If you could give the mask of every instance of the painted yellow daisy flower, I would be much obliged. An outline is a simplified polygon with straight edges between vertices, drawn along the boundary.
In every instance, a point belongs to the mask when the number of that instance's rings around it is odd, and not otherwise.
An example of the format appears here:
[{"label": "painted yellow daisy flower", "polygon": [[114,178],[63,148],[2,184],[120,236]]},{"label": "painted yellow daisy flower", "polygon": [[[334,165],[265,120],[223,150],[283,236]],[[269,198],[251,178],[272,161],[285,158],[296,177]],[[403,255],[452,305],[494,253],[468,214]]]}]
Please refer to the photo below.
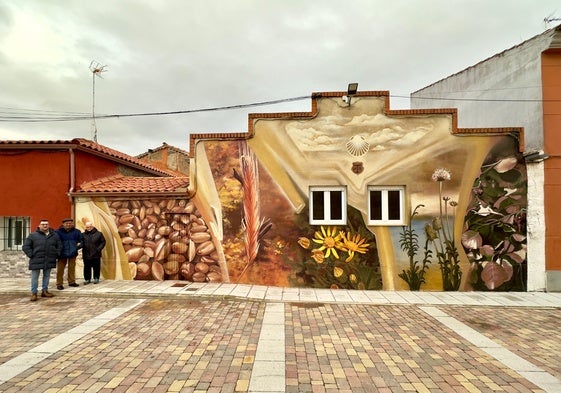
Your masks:
[{"label": "painted yellow daisy flower", "polygon": [[346,233],[342,232],[340,233],[342,240],[342,245],[340,249],[347,252],[348,256],[345,262],[350,262],[354,257],[355,253],[365,254],[369,246],[369,243],[365,243],[367,238],[361,238],[360,234],[355,234],[353,237],[350,232]]},{"label": "painted yellow daisy flower", "polygon": [[341,239],[342,235],[338,231],[336,227],[327,227],[327,231],[322,225],[321,227],[321,231],[315,231],[313,242],[321,245],[321,247],[317,249],[321,251],[325,250],[325,258],[327,258],[332,254],[336,259],[340,259],[336,249],[341,247]]}]

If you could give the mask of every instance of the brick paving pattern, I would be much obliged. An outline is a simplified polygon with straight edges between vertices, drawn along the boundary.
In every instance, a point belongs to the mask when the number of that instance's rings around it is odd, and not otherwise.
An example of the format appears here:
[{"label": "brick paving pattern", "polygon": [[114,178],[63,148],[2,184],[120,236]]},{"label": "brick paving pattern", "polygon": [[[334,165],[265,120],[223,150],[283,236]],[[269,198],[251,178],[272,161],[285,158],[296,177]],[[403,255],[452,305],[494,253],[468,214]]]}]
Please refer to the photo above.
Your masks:
[{"label": "brick paving pattern", "polygon": [[[147,302],[104,326],[0,386],[2,392],[22,392],[22,386],[26,392],[223,392],[247,391],[262,320],[265,304],[256,302],[210,302],[157,300]],[[77,309],[91,304],[83,304],[84,299],[69,300],[52,298],[43,302],[44,312],[53,317],[52,312],[72,302]],[[43,327],[46,331],[57,323]],[[41,330],[38,324],[34,329],[36,333]]]},{"label": "brick paving pattern", "polygon": [[[509,392],[539,392],[543,391],[484,352],[470,345],[457,335],[414,306],[395,306],[295,304],[287,308],[286,358],[287,366],[287,392],[406,392],[486,392],[499,390]],[[525,320],[518,320],[519,325]]]},{"label": "brick paving pattern", "polygon": [[[267,333],[264,322],[268,303],[250,296],[265,296],[291,298],[280,303],[280,316],[284,307],[284,335],[280,351],[284,351],[285,372],[279,387],[267,380],[266,391],[315,393],[320,392],[547,392],[561,393],[561,312],[559,296],[519,295],[482,296],[483,301],[491,301],[495,305],[484,305],[471,294],[416,294],[408,292],[369,292],[321,291],[250,287],[193,286],[187,287],[145,282],[104,282],[100,284],[54,292],[55,298],[30,303],[26,278],[0,282],[0,363],[0,367],[44,347],[54,338],[69,337],[69,342],[9,377],[0,380],[0,392],[12,393],[41,392],[251,392],[257,367]],[[545,372],[528,379],[514,370],[526,371],[501,361],[457,329],[459,325],[471,328],[529,362]],[[92,327],[85,336],[66,334],[71,328],[88,324]],[[435,316],[434,310],[444,313],[459,324],[446,323]],[[435,303],[402,303],[406,299],[416,302],[422,295]],[[246,297],[231,297],[243,292]]]},{"label": "brick paving pattern", "polygon": [[81,298],[77,301],[63,298],[55,298],[47,300],[39,298],[39,302],[31,303],[29,297],[13,296],[0,296],[0,364],[66,331],[119,304],[123,300],[115,299],[107,299]]},{"label": "brick paving pattern", "polygon": [[524,309],[476,307],[471,307],[468,312],[460,308],[443,308],[447,313],[518,355],[546,371],[561,380],[561,358],[558,352],[561,346],[561,308],[534,309],[530,311]]}]

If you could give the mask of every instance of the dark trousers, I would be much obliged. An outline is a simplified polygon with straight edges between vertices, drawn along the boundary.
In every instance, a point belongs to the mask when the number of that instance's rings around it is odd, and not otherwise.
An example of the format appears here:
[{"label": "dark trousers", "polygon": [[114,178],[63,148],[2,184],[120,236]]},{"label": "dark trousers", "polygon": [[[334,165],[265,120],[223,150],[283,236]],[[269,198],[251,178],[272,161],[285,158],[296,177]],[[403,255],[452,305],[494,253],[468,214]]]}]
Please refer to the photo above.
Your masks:
[{"label": "dark trousers", "polygon": [[93,280],[98,279],[99,281],[100,275],[100,269],[101,263],[100,258],[95,258],[93,259],[85,259],[83,260],[84,264],[84,270],[83,274],[86,281],[91,281],[92,275],[91,277],[92,270],[93,268]]}]

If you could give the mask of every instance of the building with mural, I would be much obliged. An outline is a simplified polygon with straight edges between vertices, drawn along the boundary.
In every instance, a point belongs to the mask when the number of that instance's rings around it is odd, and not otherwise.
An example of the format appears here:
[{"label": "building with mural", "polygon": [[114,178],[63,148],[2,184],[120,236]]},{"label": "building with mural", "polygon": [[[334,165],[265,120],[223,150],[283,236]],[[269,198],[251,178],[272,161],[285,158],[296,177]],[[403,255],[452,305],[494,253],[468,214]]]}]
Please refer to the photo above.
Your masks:
[{"label": "building with mural", "polygon": [[444,105],[458,108],[458,119],[460,127],[481,127],[515,125],[524,127],[527,170],[530,181],[528,185],[528,246],[527,250],[528,270],[528,290],[561,291],[561,208],[559,203],[561,193],[561,26],[557,26],[457,73],[411,94],[411,108],[438,108]]},{"label": "building with mural", "polygon": [[[14,190],[15,178],[26,172],[30,186],[6,196],[0,214],[6,223],[12,217],[23,217],[30,226],[50,212],[52,221],[72,213],[79,229],[89,220],[110,239],[103,255],[102,277],[109,279],[189,280],[199,282],[233,282],[280,286],[363,289],[462,290],[525,290],[527,183],[523,129],[518,127],[498,128],[459,128],[456,109],[390,110],[389,92],[382,91],[313,93],[310,112],[250,114],[247,133],[191,134],[189,177],[177,171],[164,170],[83,139],[60,143],[1,142],[5,172]],[[42,185],[26,155],[54,153],[60,149],[63,163],[50,169],[52,184],[60,184],[55,193],[61,211],[52,209],[52,200],[29,208],[37,198],[31,197],[19,206],[11,201]],[[99,160],[112,162],[111,170],[98,170],[87,162]],[[497,210],[506,217],[498,226],[491,211]],[[494,225],[494,237],[490,239],[487,232]]]},{"label": "building with mural", "polygon": [[201,282],[228,282],[291,287],[403,290],[552,291],[561,289],[559,251],[561,234],[559,206],[560,190],[559,132],[561,63],[560,27],[555,28],[412,94],[412,110],[392,110],[388,91],[359,91],[351,84],[348,91],[312,93],[310,112],[249,114],[247,132],[192,134],[188,153],[165,143],[135,158],[85,139],[66,141],[0,141],[0,175],[3,179],[0,197],[0,258],[24,258],[20,244],[41,218],[49,218],[54,227],[66,216],[75,217],[79,230],[85,221],[93,221],[109,240],[103,255],[103,279],[178,280]]},{"label": "building with mural", "polygon": [[[524,133],[520,127],[463,129],[457,127],[457,114],[455,109],[390,110],[389,92],[357,92],[351,96],[343,92],[312,94],[312,112],[254,114],[249,116],[248,132],[241,134],[200,134],[191,136],[191,190],[196,207],[205,204],[205,221],[216,227],[212,234],[220,256],[224,256],[230,281],[272,285],[357,289],[497,290],[524,290],[526,271],[526,232],[527,186],[526,165],[523,157]],[[504,217],[498,226],[491,210],[499,210]],[[493,228],[493,237],[489,238],[489,228]]]}]

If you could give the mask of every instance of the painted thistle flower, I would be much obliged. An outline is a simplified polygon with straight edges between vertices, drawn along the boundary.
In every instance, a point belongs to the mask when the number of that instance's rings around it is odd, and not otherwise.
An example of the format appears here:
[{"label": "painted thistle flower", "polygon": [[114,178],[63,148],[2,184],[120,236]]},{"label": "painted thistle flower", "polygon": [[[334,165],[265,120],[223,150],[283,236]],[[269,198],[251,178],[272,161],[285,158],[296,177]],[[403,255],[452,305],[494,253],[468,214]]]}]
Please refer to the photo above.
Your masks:
[{"label": "painted thistle flower", "polygon": [[448,170],[444,168],[436,168],[432,175],[432,180],[438,182],[447,181],[451,179],[451,172]]},{"label": "painted thistle flower", "polygon": [[342,245],[340,246],[340,250],[345,251],[349,254],[345,262],[349,262],[353,259],[356,252],[363,254],[366,254],[369,244],[370,243],[365,243],[367,238],[361,238],[360,234],[355,234],[353,237],[350,232],[345,233],[341,232],[340,234],[342,238]]},{"label": "painted thistle flower", "polygon": [[441,217],[434,217],[432,221],[432,226],[436,232],[442,229],[442,222],[440,218]]},{"label": "painted thistle flower", "polygon": [[428,224],[425,224],[425,232],[426,236],[429,241],[434,241],[438,236],[435,230],[430,223],[426,223]]},{"label": "painted thistle flower", "polygon": [[336,259],[340,259],[336,249],[341,247],[341,235],[338,231],[336,227],[327,227],[327,231],[322,225],[321,227],[321,231],[316,231],[312,240],[314,242],[321,245],[321,246],[318,250],[322,251],[325,250],[325,258],[327,258],[332,254]]}]

